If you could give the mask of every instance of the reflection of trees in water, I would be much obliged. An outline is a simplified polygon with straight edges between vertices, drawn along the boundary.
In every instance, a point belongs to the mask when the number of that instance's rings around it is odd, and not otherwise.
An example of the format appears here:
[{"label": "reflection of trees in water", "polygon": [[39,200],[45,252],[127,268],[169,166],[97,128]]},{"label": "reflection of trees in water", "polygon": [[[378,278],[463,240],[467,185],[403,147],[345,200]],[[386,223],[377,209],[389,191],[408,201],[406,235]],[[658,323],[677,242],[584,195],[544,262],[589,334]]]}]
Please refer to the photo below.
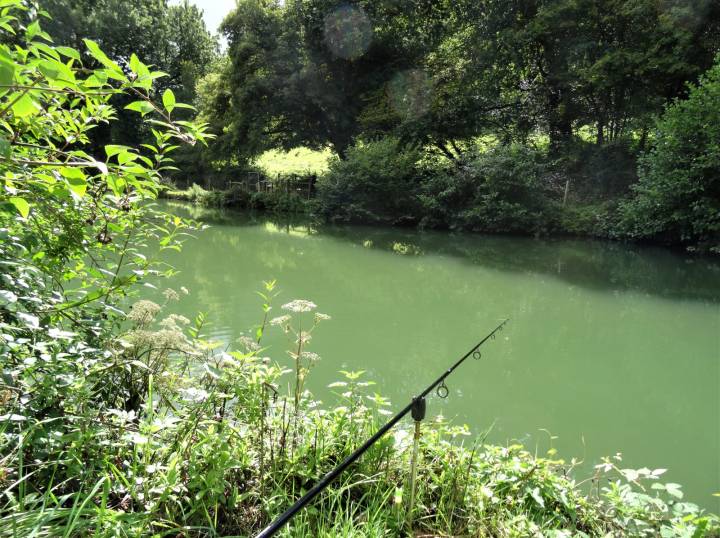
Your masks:
[{"label": "reflection of trees in water", "polygon": [[575,285],[601,290],[632,290],[663,297],[683,299],[699,299],[720,303],[720,263],[713,258],[684,256],[670,249],[590,240],[549,239],[545,240],[511,236],[494,236],[462,233],[424,232],[366,227],[328,227],[319,228],[320,233],[347,240],[372,248],[398,253],[397,245],[402,243],[404,251],[415,254],[455,256],[471,264],[502,271],[531,272],[551,275]]},{"label": "reflection of trees in water", "polygon": [[[365,226],[335,226],[314,224],[308,217],[242,212],[226,209],[203,208],[186,204],[167,203],[167,207],[178,214],[217,226],[253,226],[270,224],[272,231],[304,235],[318,234],[350,242],[370,250],[377,249],[405,256],[436,255],[452,256],[471,264],[501,271],[528,272],[547,274],[575,285],[598,290],[631,290],[668,298],[701,300],[720,302],[720,263],[713,258],[685,256],[675,251],[662,248],[589,240],[550,239],[544,240],[511,236],[496,236],[462,233],[408,230]],[[287,260],[287,255],[274,249],[274,253],[266,252],[263,256],[270,267],[282,267]],[[229,242],[231,247],[237,247],[237,237],[231,233],[215,239]]]}]

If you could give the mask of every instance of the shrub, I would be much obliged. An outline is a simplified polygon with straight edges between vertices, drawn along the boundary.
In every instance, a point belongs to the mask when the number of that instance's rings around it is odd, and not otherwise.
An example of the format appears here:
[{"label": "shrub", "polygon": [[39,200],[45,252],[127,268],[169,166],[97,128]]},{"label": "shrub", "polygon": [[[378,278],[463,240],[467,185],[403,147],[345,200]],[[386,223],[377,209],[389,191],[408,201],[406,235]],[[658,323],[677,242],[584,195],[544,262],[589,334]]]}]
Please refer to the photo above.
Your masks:
[{"label": "shrub", "polygon": [[668,106],[658,123],[655,141],[650,151],[641,158],[639,183],[634,187],[634,197],[623,206],[624,230],[632,238],[650,238],[681,242],[686,244],[699,243],[720,250],[720,56],[716,64],[703,76],[697,86],[690,86],[689,98],[677,100]]},{"label": "shrub", "polygon": [[329,170],[320,180],[318,186],[318,201],[320,213],[333,220],[375,222],[386,222],[396,224],[414,223],[418,221],[420,213],[420,205],[417,198],[419,184],[421,151],[415,149],[402,147],[396,138],[387,137],[376,141],[360,143],[349,149],[344,160],[336,158],[330,162]]},{"label": "shrub", "polygon": [[575,139],[572,144],[566,145],[566,153],[552,164],[553,168],[568,175],[571,179],[571,196],[575,199],[586,200],[604,200],[613,199],[627,194],[631,185],[637,181],[637,156],[631,145],[630,141],[621,139],[600,145]]},{"label": "shrub", "polygon": [[546,214],[549,205],[548,190],[543,180],[544,167],[539,151],[519,145],[495,146],[487,151],[470,154],[458,167],[435,170],[423,184],[422,203],[426,214],[425,223],[431,225],[444,224],[452,228],[476,231],[495,232],[527,232],[540,233],[546,231],[550,223]]}]

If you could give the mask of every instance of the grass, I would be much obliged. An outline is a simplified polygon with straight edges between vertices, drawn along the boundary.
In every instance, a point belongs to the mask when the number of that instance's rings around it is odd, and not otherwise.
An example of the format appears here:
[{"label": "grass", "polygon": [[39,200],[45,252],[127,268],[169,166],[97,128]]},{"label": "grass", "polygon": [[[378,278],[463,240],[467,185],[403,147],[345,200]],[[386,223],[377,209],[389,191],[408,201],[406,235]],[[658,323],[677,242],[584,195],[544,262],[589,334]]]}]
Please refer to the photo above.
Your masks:
[{"label": "grass", "polygon": [[285,152],[278,150],[271,150],[264,153],[255,160],[253,164],[264,170],[271,178],[279,175],[312,173],[321,174],[328,170],[328,163],[334,154],[331,150],[327,149],[319,151],[301,147]]}]

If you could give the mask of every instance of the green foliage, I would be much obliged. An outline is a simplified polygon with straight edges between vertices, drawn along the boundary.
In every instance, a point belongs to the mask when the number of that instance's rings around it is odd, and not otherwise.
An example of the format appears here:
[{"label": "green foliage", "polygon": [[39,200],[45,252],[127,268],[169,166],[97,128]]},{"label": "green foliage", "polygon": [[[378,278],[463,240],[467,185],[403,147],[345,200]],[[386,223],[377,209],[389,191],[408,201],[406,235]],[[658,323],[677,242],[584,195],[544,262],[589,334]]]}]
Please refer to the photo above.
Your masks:
[{"label": "green foliage", "polygon": [[[23,367],[3,394],[5,415],[0,437],[3,473],[0,484],[6,500],[0,509],[0,536],[59,536],[93,531],[98,536],[174,534],[192,532],[209,536],[254,534],[375,430],[390,413],[390,402],[376,393],[361,371],[343,371],[341,380],[329,386],[337,391],[337,405],[329,408],[316,403],[302,385],[320,357],[310,350],[312,334],[328,320],[311,301],[295,300],[281,306],[282,316],[268,317],[278,294],[274,280],[262,292],[264,319],[256,330],[240,339],[240,350],[225,352],[223,344],[204,339],[205,316],[192,322],[178,315],[163,315],[163,306],[143,299],[132,306],[124,332],[104,335],[105,356],[98,360],[94,349],[87,349],[85,358],[58,356],[53,362],[65,363],[61,384],[42,368]],[[607,535],[650,536],[684,533],[710,536],[720,528],[716,518],[683,501],[679,485],[660,483],[663,471],[620,469],[617,457],[598,466],[593,481],[609,484],[586,495],[568,475],[576,464],[555,459],[552,449],[545,457],[535,457],[518,445],[502,447],[475,442],[463,446],[469,431],[438,419],[423,426],[413,532],[428,534],[522,536],[529,534],[591,536]],[[282,536],[379,536],[403,533],[407,507],[406,481],[411,447],[408,431],[381,440],[312,505],[298,515]],[[263,338],[270,330],[286,333],[293,370],[285,369],[264,356]],[[53,386],[65,398],[60,409],[66,412],[48,417],[21,401],[28,384],[34,388],[32,400],[41,403]],[[177,300],[178,294],[166,289],[163,302]],[[68,334],[59,336],[57,347],[66,346]],[[286,395],[278,388],[287,383],[291,388]],[[69,379],[71,367],[80,371]]]},{"label": "green foliage", "polygon": [[398,224],[417,222],[420,206],[417,199],[419,180],[421,152],[415,149],[401,147],[397,139],[388,137],[381,140],[358,144],[349,149],[344,160],[338,159],[331,160],[329,171],[322,177],[318,187],[318,201],[322,213],[334,220],[350,221],[359,220],[374,222],[383,221]]},{"label": "green foliage", "polygon": [[231,207],[235,209],[261,210],[279,213],[302,213],[309,212],[313,204],[307,197],[308,182],[310,177],[295,176],[291,177],[279,178],[267,186],[269,190],[256,191],[255,184],[248,185],[240,184],[221,190],[207,190],[196,184],[185,190],[166,190],[162,196],[172,199],[187,201],[203,207],[212,208]]},{"label": "green foliage", "polygon": [[[281,306],[282,316],[270,317],[277,291],[274,280],[264,285],[261,323],[232,350],[205,337],[206,318],[164,313],[166,305],[188,291],[165,289],[159,303],[145,299],[131,304],[127,297],[139,283],[152,289],[158,277],[173,273],[150,257],[153,252],[179,248],[189,223],[151,210],[177,143],[205,142],[205,125],[175,119],[182,106],[171,92],[154,92],[154,81],[164,76],[131,55],[125,70],[93,40],[86,40],[82,51],[54,45],[37,21],[24,3],[10,1],[0,12],[0,28],[9,35],[0,46],[0,178],[0,494],[0,536],[206,536],[254,534],[379,426],[391,403],[376,393],[370,394],[361,372],[342,372],[337,407],[323,407],[304,389],[307,377],[320,357],[311,350],[311,335],[329,319],[311,301],[293,300]],[[713,535],[720,529],[719,520],[680,500],[683,492],[676,483],[660,484],[661,471],[619,469],[611,459],[598,466],[594,484],[610,476],[608,485],[587,497],[573,481],[564,461],[534,457],[520,447],[463,446],[457,439],[468,432],[439,421],[425,428],[416,524],[409,532],[506,536],[540,535]],[[401,534],[404,530],[403,487],[409,453],[406,434],[382,439],[311,508],[303,512],[284,535],[315,536]],[[534,156],[511,147],[472,159],[468,167],[480,181],[481,196],[501,192],[516,205],[525,204],[538,174]],[[421,155],[389,139],[354,148],[349,155],[360,171],[349,179],[359,194],[370,186],[389,195],[383,177],[412,184]],[[138,147],[107,143],[101,157],[86,151],[92,128],[117,116],[110,99],[125,95],[127,109],[148,124],[154,140]],[[292,371],[267,358],[262,338],[270,330],[286,333]],[[406,207],[381,205],[376,191],[367,206],[393,212]],[[508,160],[519,161],[512,178],[504,170]],[[339,180],[344,161],[336,161],[331,170]],[[279,389],[291,373],[288,394]]]},{"label": "green foliage", "polygon": [[591,142],[575,139],[572,143],[566,144],[564,154],[551,163],[553,169],[565,175],[567,180],[570,180],[569,195],[572,200],[589,201],[599,201],[616,200],[628,194],[630,188],[637,180],[637,151],[628,140],[617,140],[600,145]]},{"label": "green foliage", "polygon": [[642,157],[639,182],[634,188],[635,197],[623,207],[629,234],[633,237],[648,238],[659,238],[687,243],[701,243],[716,249],[720,248],[720,60],[701,80],[698,86],[691,86],[688,99],[675,101],[669,106],[657,124],[657,131],[652,149]]},{"label": "green foliage", "polygon": [[[186,0],[171,5],[165,0],[40,0],[40,8],[48,12],[51,18],[42,22],[57,43],[80,49],[84,47],[83,39],[91,39],[101,46],[107,58],[118,63],[128,73],[139,59],[157,71],[168,75],[157,80],[153,87],[153,99],[161,102],[161,95],[169,88],[180,102],[192,104],[196,98],[196,82],[207,73],[217,54],[217,40],[205,27],[200,9]],[[119,94],[111,102],[117,109],[118,120],[108,125],[100,125],[91,136],[97,145],[111,143],[138,144],[151,134],[135,114],[122,111],[132,97]],[[189,113],[177,110],[176,119],[188,119]]]},{"label": "green foliage", "polygon": [[[356,164],[342,171],[366,178],[338,179],[339,163],[330,170],[319,206],[324,214],[338,219],[412,223],[480,230],[537,233],[554,230],[574,232],[573,216],[545,202],[562,199],[564,182],[570,180],[568,203],[581,205],[620,200],[637,180],[637,157],[652,139],[651,125],[668,100],[686,96],[686,81],[694,81],[710,67],[720,44],[720,12],[716,1],[613,0],[600,4],[593,0],[410,2],[303,0],[283,2],[249,0],[240,2],[223,24],[229,51],[199,83],[200,114],[219,138],[210,152],[198,151],[186,164],[195,179],[232,163],[247,163],[267,151],[303,146],[311,149],[332,148],[341,160],[352,159]],[[483,170],[458,172],[477,159],[477,137],[489,137],[502,146],[541,146],[550,153],[543,180],[500,181],[474,180],[474,176],[500,173],[475,162]],[[387,137],[397,140],[400,147],[418,147],[437,153],[454,164],[421,166],[412,181],[361,168],[356,149]],[[473,192],[474,207],[453,200],[453,191]],[[661,237],[650,225],[646,230],[632,229],[631,237]],[[684,231],[667,239],[694,241],[699,237]],[[608,226],[606,236],[629,235]],[[386,188],[374,183],[378,177],[389,177]],[[436,193],[455,206],[431,199]],[[368,193],[352,186],[367,183]]]},{"label": "green foliage", "polygon": [[551,193],[544,182],[542,155],[537,151],[517,145],[495,147],[487,151],[466,155],[466,160],[458,166],[431,174],[429,179],[423,184],[422,203],[427,212],[427,224],[439,224],[459,229],[495,232],[517,232],[528,231],[538,233],[545,231],[549,225],[548,218]]},{"label": "green foliage", "polygon": [[560,209],[557,226],[559,232],[577,236],[585,236],[603,238],[618,238],[620,227],[617,204],[612,202],[601,202],[597,203],[572,203]]}]

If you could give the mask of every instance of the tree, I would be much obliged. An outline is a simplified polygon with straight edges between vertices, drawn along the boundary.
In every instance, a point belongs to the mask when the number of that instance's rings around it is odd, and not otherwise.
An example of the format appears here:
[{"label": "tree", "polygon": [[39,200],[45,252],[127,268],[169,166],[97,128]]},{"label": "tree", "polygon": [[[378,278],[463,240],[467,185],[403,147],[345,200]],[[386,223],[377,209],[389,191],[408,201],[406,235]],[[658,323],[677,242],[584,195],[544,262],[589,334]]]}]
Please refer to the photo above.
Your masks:
[{"label": "tree", "polygon": [[[128,72],[130,59],[134,53],[143,62],[169,75],[158,80],[153,90],[156,98],[170,88],[180,101],[194,102],[196,83],[210,68],[217,54],[217,38],[206,30],[201,11],[186,0],[179,4],[170,6],[166,0],[41,0],[40,5],[51,17],[46,23],[50,33],[58,44],[80,48],[85,38],[93,39],[101,45],[106,54]],[[111,142],[135,143],[146,134],[138,118],[123,111],[130,98],[126,96],[118,96],[119,121],[97,129],[92,138],[97,141],[96,147]]]},{"label": "tree", "polygon": [[692,80],[709,67],[720,43],[717,30],[720,13],[717,3],[706,0],[658,2],[654,0],[488,0],[483,4],[482,20],[466,38],[467,45],[477,51],[490,41],[495,54],[489,63],[483,55],[477,55],[487,69],[498,70],[503,76],[506,90],[523,93],[525,97],[516,111],[549,135],[551,148],[557,153],[581,126],[590,125],[596,129],[598,142],[603,143],[646,128],[654,115],[660,112],[665,101],[683,92],[685,81]]},{"label": "tree", "polygon": [[243,0],[224,23],[223,30],[228,38],[233,117],[225,126],[232,134],[236,147],[244,146],[240,153],[254,155],[269,147],[319,146],[330,145],[340,156],[344,155],[355,137],[378,128],[384,132],[400,123],[401,117],[391,108],[387,91],[394,78],[419,66],[430,43],[438,37],[434,30],[443,13],[434,2],[401,2],[386,3],[371,1],[348,3],[335,0],[293,0],[282,5],[262,0]]},{"label": "tree", "polygon": [[695,242],[704,243],[720,252],[720,55],[715,65],[701,79],[698,86],[689,85],[689,97],[684,100],[676,100],[668,106],[658,123],[656,137],[651,150],[641,159],[640,180],[634,189],[635,197],[623,207],[629,234],[637,238],[658,238],[686,243]]}]

